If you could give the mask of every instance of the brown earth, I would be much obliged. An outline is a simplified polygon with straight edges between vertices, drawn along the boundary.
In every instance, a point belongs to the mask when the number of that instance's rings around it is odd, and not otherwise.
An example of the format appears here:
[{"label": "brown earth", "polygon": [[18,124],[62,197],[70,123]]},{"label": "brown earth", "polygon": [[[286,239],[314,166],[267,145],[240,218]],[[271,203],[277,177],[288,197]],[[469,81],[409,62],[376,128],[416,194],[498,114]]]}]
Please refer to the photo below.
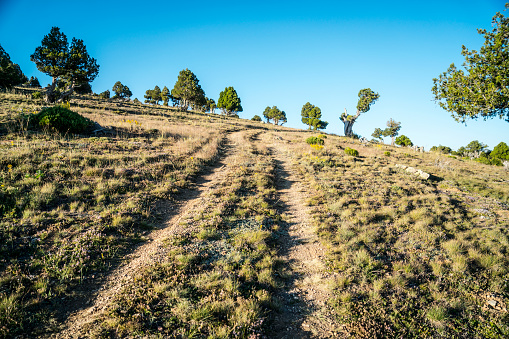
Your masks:
[{"label": "brown earth", "polygon": [[327,300],[331,297],[330,284],[332,277],[326,270],[324,262],[325,249],[319,241],[309,219],[309,207],[305,204],[306,190],[297,175],[292,169],[291,161],[285,150],[283,141],[274,141],[273,136],[267,132],[260,137],[241,131],[228,135],[219,159],[212,165],[206,168],[195,180],[194,187],[183,189],[176,202],[164,202],[155,207],[155,213],[161,215],[164,221],[159,228],[147,234],[147,241],[135,249],[128,255],[111,271],[98,278],[93,282],[83,284],[79,292],[80,296],[67,307],[62,308],[63,321],[59,332],[48,336],[52,338],[86,338],[96,323],[105,312],[113,299],[130,280],[144,268],[154,263],[163,261],[168,249],[163,242],[181,230],[179,225],[182,218],[191,213],[207,199],[207,191],[219,184],[226,174],[230,158],[239,150],[239,146],[248,140],[269,145],[269,150],[276,164],[276,182],[280,213],[285,216],[279,240],[279,254],[286,263],[288,275],[284,284],[276,294],[276,299],[280,306],[278,312],[274,315],[268,335],[275,338],[327,338],[340,336],[339,325],[334,322]]}]

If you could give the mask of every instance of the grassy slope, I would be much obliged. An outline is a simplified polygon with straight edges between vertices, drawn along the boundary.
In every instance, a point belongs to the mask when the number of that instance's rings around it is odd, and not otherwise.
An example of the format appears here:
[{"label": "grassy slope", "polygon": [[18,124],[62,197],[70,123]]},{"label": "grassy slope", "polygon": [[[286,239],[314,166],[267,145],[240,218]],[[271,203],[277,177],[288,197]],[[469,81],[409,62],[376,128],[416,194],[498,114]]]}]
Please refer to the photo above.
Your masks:
[{"label": "grassy slope", "polygon": [[[333,304],[340,319],[347,324],[347,332],[357,337],[489,337],[500,338],[509,335],[507,308],[509,287],[508,278],[509,261],[507,252],[509,248],[508,221],[509,173],[501,168],[446,157],[431,153],[421,154],[408,150],[379,145],[363,146],[335,137],[328,137],[324,150],[312,152],[299,142],[299,137],[292,135],[295,145],[291,153],[305,181],[309,182],[316,192],[308,202],[316,207],[314,214],[317,230],[330,251],[330,267],[337,275]],[[410,165],[432,173],[431,180],[423,181],[398,168],[396,164]],[[356,148],[361,155],[355,158],[345,154],[346,147]],[[389,149],[390,156],[383,155]]]},{"label": "grassy slope", "polygon": [[[311,149],[304,141],[310,134],[283,128],[274,133],[283,138],[303,179],[309,186],[309,204],[315,206],[313,215],[319,235],[329,250],[329,268],[337,274],[333,304],[348,333],[358,337],[435,336],[502,337],[508,334],[508,264],[509,173],[500,168],[462,160],[382,146],[363,146],[342,138],[329,135],[322,150]],[[76,286],[112,264],[159,221],[151,210],[157,200],[170,199],[208,162],[216,157],[225,132],[239,130],[267,132],[266,125],[202,114],[181,113],[167,109],[90,100],[74,100],[72,108],[108,128],[106,135],[94,137],[63,137],[26,130],[18,113],[38,111],[41,106],[18,96],[2,95],[0,102],[0,174],[3,216],[0,222],[0,336],[47,330],[33,326],[41,322],[50,328],[61,300],[73,296]],[[278,285],[276,277],[283,277],[272,240],[279,230],[274,216],[273,155],[248,138],[222,184],[214,190],[203,209],[187,217],[185,227],[193,232],[168,241],[172,252],[166,263],[149,268],[117,298],[96,334],[137,332],[143,334],[234,336],[247,336],[264,329],[261,320],[271,315],[271,293]],[[396,164],[411,165],[433,174],[432,180],[422,181],[397,168]],[[359,150],[359,158],[343,153],[346,146]],[[221,256],[213,250],[219,245],[227,247]]]}]

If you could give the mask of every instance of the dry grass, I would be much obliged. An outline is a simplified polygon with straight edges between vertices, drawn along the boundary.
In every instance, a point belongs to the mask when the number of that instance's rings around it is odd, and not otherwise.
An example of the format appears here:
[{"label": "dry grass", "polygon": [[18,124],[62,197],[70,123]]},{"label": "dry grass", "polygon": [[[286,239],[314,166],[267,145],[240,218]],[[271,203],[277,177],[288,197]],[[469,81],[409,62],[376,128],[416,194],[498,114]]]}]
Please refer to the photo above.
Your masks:
[{"label": "dry grass", "polygon": [[[73,296],[76,285],[105,270],[160,220],[152,211],[155,201],[173,198],[205,164],[217,156],[225,132],[240,131],[237,152],[228,161],[222,181],[211,189],[202,206],[182,219],[182,233],[167,241],[171,256],[141,273],[115,300],[96,332],[98,336],[250,337],[261,333],[274,305],[271,294],[281,285],[276,277],[285,275],[275,251],[273,238],[278,232],[273,156],[255,135],[268,132],[286,147],[294,161],[294,167],[308,187],[307,193],[317,231],[328,252],[328,269],[335,273],[334,297],[330,301],[347,334],[356,337],[472,337],[501,338],[509,336],[508,295],[509,203],[509,172],[500,167],[392,146],[367,144],[328,134],[323,148],[312,148],[304,142],[312,133],[209,114],[180,112],[171,108],[110,102],[83,97],[72,100],[72,108],[104,126],[106,134],[94,136],[63,136],[32,131],[21,114],[39,110],[42,104],[6,93],[0,97],[0,336],[13,336],[25,332],[35,336],[46,330],[40,324],[51,327],[61,298]],[[418,179],[395,165],[413,166],[433,175],[427,180]],[[346,155],[347,147],[358,150],[359,156]]]},{"label": "dry grass", "polygon": [[0,111],[0,214],[0,297],[4,304],[16,305],[15,310],[0,314],[0,336],[9,336],[32,330],[32,326],[50,322],[58,307],[57,300],[73,294],[73,288],[99,271],[107,269],[113,260],[129,249],[132,243],[143,240],[143,235],[158,221],[152,212],[153,205],[160,199],[171,199],[208,162],[216,158],[222,138],[220,128],[211,129],[204,125],[170,122],[157,115],[121,115],[101,111],[81,112],[105,128],[106,135],[98,136],[63,136],[46,132],[42,133],[29,128],[22,118],[40,109],[38,105],[15,96],[2,94]]},{"label": "dry grass", "polygon": [[[498,167],[483,165],[475,162],[452,159],[448,166],[436,167],[436,155],[382,145],[362,145],[347,139],[329,136],[322,151],[317,152],[306,147],[303,137],[293,134],[286,134],[298,169],[312,190],[309,203],[314,206],[314,214],[319,233],[329,248],[329,268],[337,273],[336,296],[331,302],[337,312],[339,320],[345,323],[349,334],[358,337],[456,337],[458,332],[467,337],[486,337],[501,338],[509,335],[509,317],[506,310],[486,306],[486,293],[501,296],[507,306],[509,287],[507,277],[509,273],[507,199],[509,173]],[[429,181],[421,180],[397,168],[396,163],[423,169],[433,175]],[[348,147],[357,149],[360,156],[353,158],[342,151]],[[383,155],[390,150],[390,156]]]},{"label": "dry grass", "polygon": [[277,260],[271,233],[277,229],[275,211],[270,208],[274,198],[273,176],[274,166],[269,155],[260,150],[255,150],[249,138],[240,139],[236,154],[230,157],[221,179],[209,192],[198,210],[189,211],[182,222],[179,234],[168,241],[171,252],[166,261],[148,268],[137,277],[134,284],[126,287],[116,299],[96,335],[133,335],[175,337],[194,335],[200,337],[227,338],[231,337],[248,338],[261,333],[263,323],[272,304],[271,294],[276,286]]}]

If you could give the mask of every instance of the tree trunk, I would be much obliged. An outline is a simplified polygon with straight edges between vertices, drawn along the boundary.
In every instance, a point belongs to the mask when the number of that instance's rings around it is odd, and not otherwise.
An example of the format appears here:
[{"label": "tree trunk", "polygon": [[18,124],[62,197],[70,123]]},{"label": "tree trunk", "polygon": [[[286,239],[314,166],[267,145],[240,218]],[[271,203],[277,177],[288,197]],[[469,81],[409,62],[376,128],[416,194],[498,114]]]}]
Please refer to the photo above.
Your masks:
[{"label": "tree trunk", "polygon": [[344,125],[344,132],[345,136],[350,137],[352,135],[352,131],[353,125],[355,121],[351,121],[345,120],[347,121],[343,121]]},{"label": "tree trunk", "polygon": [[52,78],[52,84],[46,89],[45,96],[45,102],[48,103],[53,103],[56,101],[55,94],[55,89],[57,82],[57,78]]},{"label": "tree trunk", "polygon": [[341,115],[340,119],[344,124],[344,132],[345,136],[350,137],[351,137],[353,133],[352,131],[353,125],[360,114],[358,110],[355,116],[348,116],[346,108],[345,107],[345,112]]}]

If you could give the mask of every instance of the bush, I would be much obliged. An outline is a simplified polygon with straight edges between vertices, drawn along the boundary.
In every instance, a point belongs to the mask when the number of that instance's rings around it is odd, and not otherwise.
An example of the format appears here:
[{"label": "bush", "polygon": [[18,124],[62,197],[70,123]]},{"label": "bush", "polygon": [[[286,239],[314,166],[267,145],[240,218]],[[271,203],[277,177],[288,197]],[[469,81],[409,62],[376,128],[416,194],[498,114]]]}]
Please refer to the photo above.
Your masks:
[{"label": "bush", "polygon": [[476,161],[487,165],[491,165],[502,166],[503,164],[501,160],[497,158],[489,158],[485,156],[480,156],[479,158],[473,159]]},{"label": "bush", "polygon": [[83,133],[88,127],[92,125],[92,121],[84,117],[77,113],[72,111],[65,107],[59,106],[53,106],[55,107],[44,108],[42,111],[35,115],[33,120],[39,127],[54,129],[61,133]]},{"label": "bush", "polygon": [[500,142],[497,146],[496,145],[490,155],[492,158],[497,158],[503,160],[509,160],[509,147],[506,143],[502,142]]},{"label": "bush", "polygon": [[262,121],[261,117],[258,115],[256,115],[252,118],[250,119],[253,121],[258,121],[258,122]]},{"label": "bush", "polygon": [[358,151],[354,149],[348,147],[345,149],[345,153],[348,155],[350,155],[356,157],[359,155]]},{"label": "bush", "polygon": [[386,156],[390,156],[391,153],[389,151],[385,151],[384,154]]},{"label": "bush", "polygon": [[430,149],[431,152],[439,152],[443,154],[450,154],[452,151],[453,150],[449,147],[440,145],[438,146],[432,146]]},{"label": "bush", "polygon": [[313,136],[308,138],[307,137],[306,142],[310,145],[324,145],[324,140],[322,138]]},{"label": "bush", "polygon": [[413,144],[411,140],[406,136],[404,135],[399,135],[395,140],[396,145],[403,146],[413,146]]},{"label": "bush", "polygon": [[32,98],[35,99],[41,99],[42,97],[42,93],[38,91],[32,93]]},{"label": "bush", "polygon": [[109,90],[107,90],[99,94],[99,97],[103,99],[109,99],[111,95]]}]

